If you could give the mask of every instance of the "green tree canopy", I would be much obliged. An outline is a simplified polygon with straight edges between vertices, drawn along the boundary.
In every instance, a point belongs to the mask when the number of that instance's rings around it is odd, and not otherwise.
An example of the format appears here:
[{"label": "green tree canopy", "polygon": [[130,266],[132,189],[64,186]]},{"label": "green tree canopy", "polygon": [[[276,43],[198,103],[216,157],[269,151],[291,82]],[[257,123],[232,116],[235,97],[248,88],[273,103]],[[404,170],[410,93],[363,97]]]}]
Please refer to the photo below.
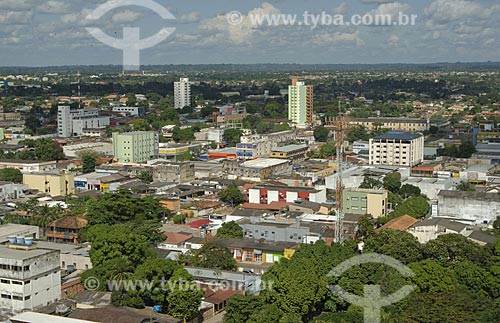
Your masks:
[{"label": "green tree canopy", "polygon": [[242,130],[233,128],[231,128],[225,130],[223,136],[224,141],[226,142],[227,146],[232,147],[236,146],[237,143],[240,143],[241,137],[243,134]]},{"label": "green tree canopy", "polygon": [[390,216],[397,217],[404,215],[409,215],[416,218],[421,218],[425,216],[429,213],[430,206],[426,198],[420,195],[411,197],[399,204]]},{"label": "green tree canopy", "polygon": [[11,168],[3,168],[5,169],[0,169],[0,181],[12,182],[17,183],[22,183],[23,181],[23,175],[21,171],[17,169]]},{"label": "green tree canopy", "polygon": [[224,190],[220,191],[218,195],[219,197],[223,202],[231,204],[233,206],[240,204],[244,202],[245,202],[245,197],[234,183],[230,183]]},{"label": "green tree canopy", "polygon": [[217,230],[217,232],[216,236],[219,238],[243,238],[244,234],[243,230],[236,222],[232,221],[231,222],[227,222],[223,223],[221,228]]},{"label": "green tree canopy", "polygon": [[401,186],[401,174],[398,172],[394,172],[385,176],[383,180],[383,184],[384,188],[391,192],[396,193],[398,192]]},{"label": "green tree canopy", "polygon": [[323,126],[318,126],[320,127],[315,128],[313,133],[314,133],[315,140],[321,142],[326,142],[328,139],[329,134],[329,130]]},{"label": "green tree canopy", "polygon": [[234,260],[233,255],[220,241],[208,241],[200,249],[192,250],[182,256],[179,260],[183,264],[196,267],[224,270],[235,270],[237,267],[236,261]]}]

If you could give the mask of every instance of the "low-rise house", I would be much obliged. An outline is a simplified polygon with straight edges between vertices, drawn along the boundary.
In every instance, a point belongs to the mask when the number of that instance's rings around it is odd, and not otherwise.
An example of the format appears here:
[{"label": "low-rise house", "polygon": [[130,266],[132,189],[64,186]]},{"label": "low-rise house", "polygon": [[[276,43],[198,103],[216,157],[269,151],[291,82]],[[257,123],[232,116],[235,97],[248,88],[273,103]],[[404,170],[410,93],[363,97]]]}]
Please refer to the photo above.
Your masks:
[{"label": "low-rise house", "polygon": [[431,218],[416,223],[411,227],[407,231],[416,237],[420,243],[427,243],[428,241],[436,239],[439,236],[445,234],[452,234],[452,233],[465,235],[467,227],[465,224],[458,222],[442,218]]},{"label": "low-rise house", "polygon": [[488,244],[494,245],[498,239],[498,237],[493,236],[483,232],[475,230],[468,237],[468,239],[483,246],[487,245]]},{"label": "low-rise house", "polygon": [[0,161],[0,169],[9,168],[19,169],[23,173],[29,173],[36,172],[34,173],[45,172],[49,172],[56,171],[57,167],[57,161],[46,161],[24,160],[9,160],[5,159]]},{"label": "low-rise house", "polygon": [[390,229],[402,231],[406,231],[407,230],[417,223],[418,221],[417,219],[408,215],[404,215],[402,216],[401,216],[391,220],[376,230],[376,232],[380,232],[386,229]]},{"label": "low-rise house", "polygon": [[73,216],[66,216],[66,217],[59,219],[49,223],[47,232],[46,233],[48,240],[72,243],[79,243],[80,239],[80,235],[84,228],[87,226],[88,222],[87,220],[81,217]]},{"label": "low-rise house", "polygon": [[249,160],[241,163],[237,160],[225,160],[223,163],[223,170],[227,175],[229,179],[241,179],[247,181],[253,181],[257,182],[265,180],[273,176],[286,174],[290,174],[292,171],[292,163],[288,160],[284,160],[272,158],[257,158],[259,159]]},{"label": "low-rise house", "polygon": [[288,146],[279,147],[272,149],[270,155],[271,158],[286,159],[290,160],[294,163],[300,162],[306,159],[307,153],[309,151],[309,147],[306,145],[286,145]]},{"label": "low-rise house", "polygon": [[300,245],[300,243],[290,242],[267,242],[244,239],[220,239],[219,241],[229,249],[233,254],[235,259],[238,263],[271,264],[278,261],[282,258],[291,258]]},{"label": "low-rise house", "polygon": [[192,238],[192,235],[178,232],[168,232],[164,231],[163,234],[167,238],[162,242],[158,243],[158,249],[176,250],[184,252],[188,250],[184,246],[186,241]]}]

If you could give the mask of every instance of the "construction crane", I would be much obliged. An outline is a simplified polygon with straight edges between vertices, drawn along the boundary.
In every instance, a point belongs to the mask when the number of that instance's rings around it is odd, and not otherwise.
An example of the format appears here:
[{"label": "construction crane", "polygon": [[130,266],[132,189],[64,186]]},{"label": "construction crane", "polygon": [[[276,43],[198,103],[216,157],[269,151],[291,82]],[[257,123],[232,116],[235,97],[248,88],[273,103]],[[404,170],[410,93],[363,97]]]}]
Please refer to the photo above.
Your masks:
[{"label": "construction crane", "polygon": [[343,180],[342,176],[343,168],[342,170],[343,154],[344,151],[343,146],[346,132],[348,129],[348,123],[340,112],[340,106],[339,108],[339,113],[336,119],[332,123],[335,132],[336,152],[336,168],[337,172],[336,189],[336,212],[335,231],[335,235],[334,240],[338,243],[343,243],[344,239],[344,221],[343,204],[342,206],[343,198]]}]

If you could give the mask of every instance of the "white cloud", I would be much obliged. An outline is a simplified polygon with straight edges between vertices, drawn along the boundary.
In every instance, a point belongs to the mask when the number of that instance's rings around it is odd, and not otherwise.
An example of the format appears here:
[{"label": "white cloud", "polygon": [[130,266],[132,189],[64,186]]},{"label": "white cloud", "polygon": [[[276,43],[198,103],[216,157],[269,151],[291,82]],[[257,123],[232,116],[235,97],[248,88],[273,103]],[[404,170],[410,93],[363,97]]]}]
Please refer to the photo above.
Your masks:
[{"label": "white cloud", "polygon": [[[233,25],[228,22],[227,14],[220,15],[208,20],[202,22],[201,29],[216,34],[220,33],[228,35],[229,40],[236,44],[248,43],[253,34],[261,27],[259,26],[253,25],[250,17],[256,17],[258,16],[263,17],[267,15],[278,15],[282,13],[270,3],[264,2],[261,7],[253,9],[246,15],[241,15],[242,21],[239,25]],[[268,28],[275,28],[278,26],[271,26]]]},{"label": "white cloud", "polygon": [[380,5],[376,8],[366,13],[367,16],[372,16],[374,20],[373,21],[377,20],[376,16],[390,16],[392,21],[381,21],[376,25],[384,25],[391,24],[396,21],[401,13],[406,14],[410,14],[411,8],[408,4],[404,4],[397,2],[392,3],[385,3]]},{"label": "white cloud", "polygon": [[40,0],[1,0],[0,3],[0,9],[7,10],[19,11],[28,10],[32,9],[39,1]]},{"label": "white cloud", "polygon": [[359,38],[359,31],[351,33],[343,33],[339,32],[331,33],[326,33],[318,34],[313,37],[312,42],[317,45],[327,45],[332,43],[345,42],[351,42],[356,43],[357,46],[362,46],[366,43]]},{"label": "white cloud", "polygon": [[32,13],[27,11],[0,11],[0,24],[21,25],[27,24],[31,24],[32,22]]},{"label": "white cloud", "polygon": [[480,2],[464,0],[434,0],[424,11],[425,15],[431,20],[437,24],[445,24],[452,21],[462,20],[468,18],[474,17],[479,19],[488,17],[491,13],[490,9],[484,8]]},{"label": "white cloud", "polygon": [[198,12],[190,12],[190,13],[179,15],[181,16],[176,17],[176,19],[171,22],[182,24],[196,23],[201,21],[201,14]]},{"label": "white cloud", "polygon": [[71,13],[73,9],[72,8],[70,4],[60,1],[44,1],[35,9],[39,12],[53,14],[62,14]]},{"label": "white cloud", "polygon": [[143,14],[135,11],[128,10],[124,10],[122,11],[117,13],[112,16],[111,21],[118,24],[123,24],[135,22],[143,17]]}]

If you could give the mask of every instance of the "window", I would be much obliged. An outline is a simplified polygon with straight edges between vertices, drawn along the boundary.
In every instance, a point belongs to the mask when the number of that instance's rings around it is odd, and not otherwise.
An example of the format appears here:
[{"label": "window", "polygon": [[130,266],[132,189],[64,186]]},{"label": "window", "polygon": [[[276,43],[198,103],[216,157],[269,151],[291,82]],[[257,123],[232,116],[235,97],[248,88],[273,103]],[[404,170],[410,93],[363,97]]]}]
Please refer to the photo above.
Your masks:
[{"label": "window", "polygon": [[10,281],[8,280],[2,279],[1,281],[0,279],[0,283],[5,284],[10,284]]},{"label": "window", "polygon": [[358,210],[358,207],[356,206],[352,206],[352,210]]},{"label": "window", "polygon": [[13,279],[12,284],[17,285],[23,285],[23,283],[19,281],[14,281]]},{"label": "window", "polygon": [[262,254],[256,254],[255,257],[255,261],[258,262],[262,262]]},{"label": "window", "polygon": [[247,251],[246,254],[246,261],[253,261],[253,251]]},{"label": "window", "polygon": [[360,199],[357,197],[352,197],[352,201],[357,201]]},{"label": "window", "polygon": [[5,294],[1,294],[1,298],[4,299],[10,299],[10,295]]},{"label": "window", "polygon": [[14,296],[13,294],[12,299],[15,300],[22,301],[23,299],[23,297],[19,296]]}]

